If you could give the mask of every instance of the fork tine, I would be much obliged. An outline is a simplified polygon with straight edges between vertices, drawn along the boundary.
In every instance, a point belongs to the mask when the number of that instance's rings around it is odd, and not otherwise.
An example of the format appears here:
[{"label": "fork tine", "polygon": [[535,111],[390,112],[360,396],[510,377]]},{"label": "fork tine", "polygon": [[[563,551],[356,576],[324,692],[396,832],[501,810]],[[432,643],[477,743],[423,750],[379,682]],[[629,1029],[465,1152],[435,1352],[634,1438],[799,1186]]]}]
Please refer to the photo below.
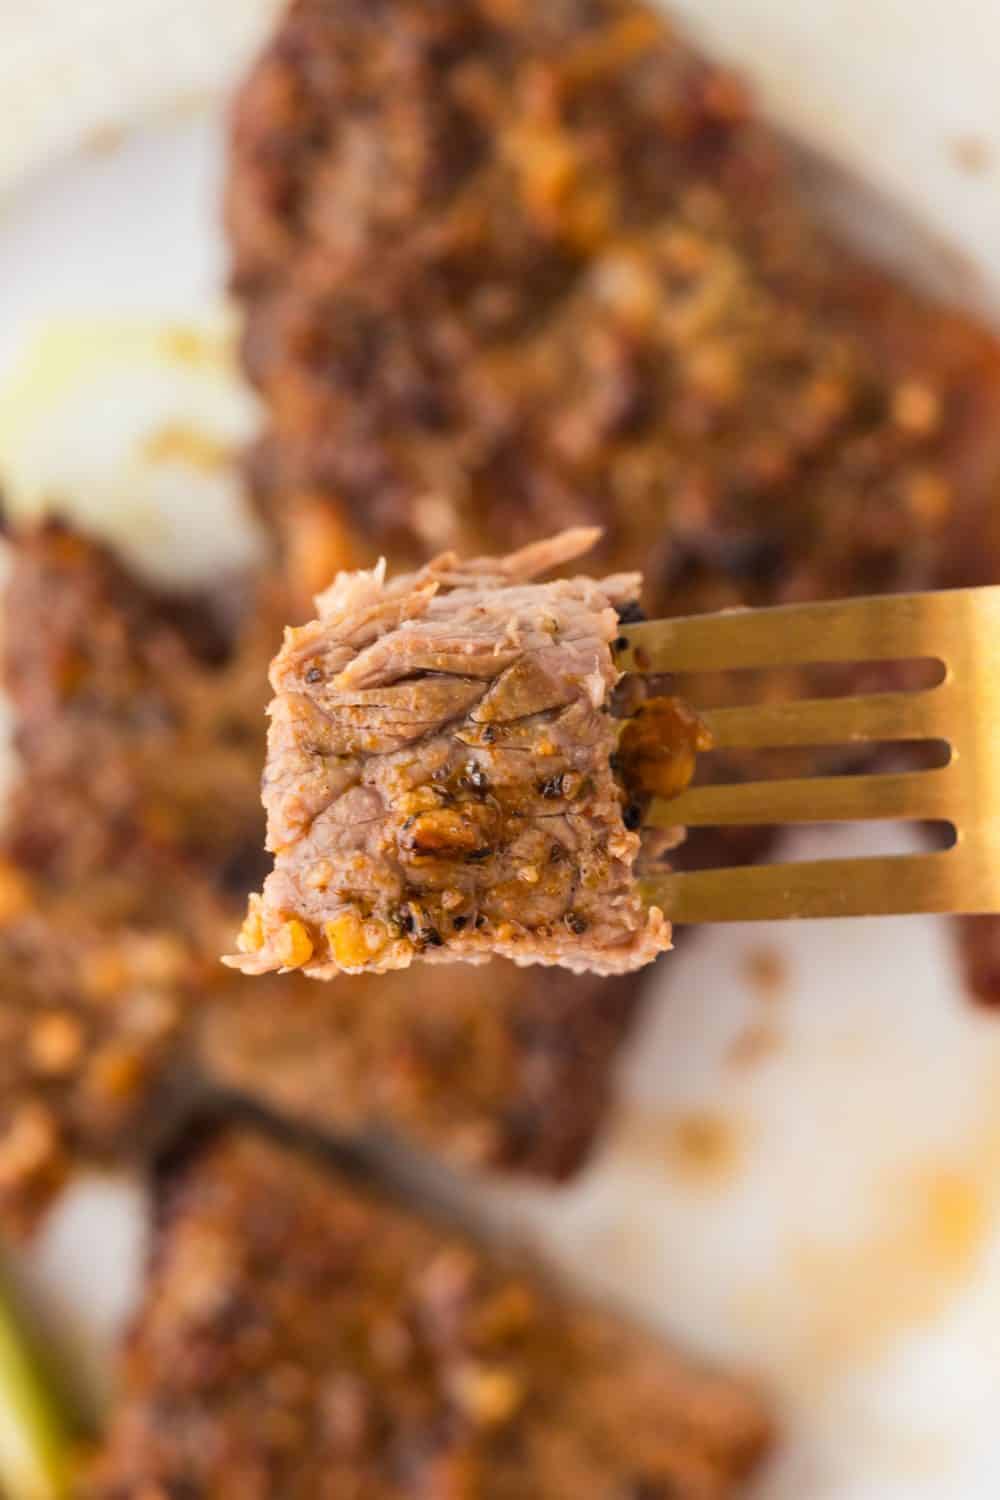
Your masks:
[{"label": "fork tine", "polygon": [[698,710],[711,734],[714,748],[753,748],[845,744],[856,741],[895,741],[946,737],[946,696],[939,688],[921,692],[901,692]]},{"label": "fork tine", "polygon": [[643,821],[650,828],[837,822],[903,819],[952,820],[959,811],[956,785],[949,766],[932,770],[896,773],[778,780],[690,787],[675,798],[652,800]]},{"label": "fork tine", "polygon": [[829,663],[932,659],[945,669],[938,686],[924,690],[707,709],[702,714],[717,748],[743,750],[925,740],[945,741],[949,756],[946,766],[926,770],[694,786],[674,798],[652,800],[643,822],[652,828],[919,820],[944,822],[956,832],[953,846],[945,852],[661,874],[640,880],[643,897],[680,923],[937,912],[1000,913],[1000,669],[1000,585],[936,593],[855,600],[626,625],[617,659],[624,670],[685,674]]},{"label": "fork tine", "polygon": [[[639,885],[645,903],[659,906],[668,918],[680,924],[717,922],[907,914],[914,912],[946,912],[954,910],[954,870],[958,855],[956,850],[923,854],[829,859],[808,862],[727,868],[644,877]],[[982,903],[967,910],[995,911],[996,892],[983,892]]]},{"label": "fork tine", "polygon": [[728,612],[724,614],[655,621],[622,627],[625,642],[617,661],[624,670],[681,673],[719,670],[736,670],[821,663],[911,659],[922,656],[939,657],[935,641],[952,639],[955,614],[964,592],[866,598]]}]

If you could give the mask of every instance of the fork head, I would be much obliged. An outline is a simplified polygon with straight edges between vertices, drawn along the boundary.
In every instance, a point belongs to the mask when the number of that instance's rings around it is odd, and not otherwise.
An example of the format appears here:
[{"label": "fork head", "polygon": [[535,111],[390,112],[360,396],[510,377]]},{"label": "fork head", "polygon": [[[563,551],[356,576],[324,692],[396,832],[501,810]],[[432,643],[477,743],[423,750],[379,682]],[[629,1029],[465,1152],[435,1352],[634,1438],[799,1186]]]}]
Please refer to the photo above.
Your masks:
[{"label": "fork head", "polygon": [[701,712],[716,748],[810,747],[938,741],[947,745],[947,763],[930,769],[690,787],[674,799],[653,798],[644,821],[648,827],[766,825],[884,820],[937,821],[952,825],[955,837],[950,848],[923,853],[668,873],[643,878],[643,896],[679,923],[936,912],[973,913],[1000,912],[1000,586],[849,600],[642,623],[623,628],[619,664],[625,671],[672,674],[930,659],[940,664],[941,679],[933,688],[715,709]]}]

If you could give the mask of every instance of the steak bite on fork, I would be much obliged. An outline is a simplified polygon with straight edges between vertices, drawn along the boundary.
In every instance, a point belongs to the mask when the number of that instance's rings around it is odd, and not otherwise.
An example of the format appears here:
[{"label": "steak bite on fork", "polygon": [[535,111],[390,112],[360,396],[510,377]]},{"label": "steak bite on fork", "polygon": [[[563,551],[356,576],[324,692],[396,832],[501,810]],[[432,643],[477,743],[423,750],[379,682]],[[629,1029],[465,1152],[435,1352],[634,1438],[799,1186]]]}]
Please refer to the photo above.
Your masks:
[{"label": "steak bite on fork", "polygon": [[316,977],[404,968],[416,959],[481,962],[501,954],[521,964],[559,964],[579,972],[616,973],[639,968],[671,945],[661,911],[641,905],[633,872],[640,842],[616,768],[617,725],[609,710],[620,674],[611,649],[619,631],[619,611],[638,598],[639,574],[534,582],[538,575],[571,562],[598,540],[598,530],[579,527],[502,559],[460,560],[448,553],[414,573],[387,582],[383,564],[368,572],[342,573],[318,600],[319,618],[287,633],[270,675],[274,690],[264,791],[274,869],[251,903],[231,964],[249,973],[298,968]]}]

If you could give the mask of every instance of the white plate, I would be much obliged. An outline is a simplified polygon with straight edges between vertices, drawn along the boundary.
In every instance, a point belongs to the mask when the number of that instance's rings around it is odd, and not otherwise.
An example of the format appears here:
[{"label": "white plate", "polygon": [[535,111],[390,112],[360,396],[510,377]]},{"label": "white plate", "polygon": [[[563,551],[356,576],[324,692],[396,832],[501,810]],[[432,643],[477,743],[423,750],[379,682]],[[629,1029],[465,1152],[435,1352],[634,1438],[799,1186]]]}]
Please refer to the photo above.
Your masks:
[{"label": "white plate", "polygon": [[[994,1410],[1000,1372],[1000,1029],[965,1001],[947,927],[933,920],[725,930],[700,936],[664,966],[661,988],[622,1068],[620,1108],[602,1153],[579,1181],[561,1192],[504,1188],[489,1196],[577,1276],[703,1349],[761,1375],[776,1394],[786,1442],[760,1493],[769,1500],[984,1500],[1000,1494],[1000,1444]],[[151,18],[168,16],[176,38],[213,12],[188,0],[120,0],[100,6],[8,4],[0,15],[22,58],[16,98],[31,98],[30,132],[0,137],[0,183],[9,189],[0,252],[0,483],[6,462],[26,503],[56,485],[92,524],[95,503],[126,544],[183,559],[193,544],[170,499],[180,481],[201,484],[196,465],[162,485],[148,471],[149,435],[193,419],[191,381],[149,355],[164,328],[218,326],[223,260],[217,224],[221,112],[161,118],[196,85],[218,97],[274,5],[220,6],[210,77],[198,49],[149,42]],[[944,8],[900,1],[697,0],[695,19],[762,78],[775,115],[900,197],[934,229],[950,226],[983,275],[975,294],[1000,277],[1000,201],[992,164],[1000,139],[996,110],[1000,19],[992,0],[969,0]],[[87,1183],[70,1192],[29,1255],[33,1280],[76,1314],[75,1343],[100,1365],[134,1293],[144,1226],[141,1195],[126,1185]],[[119,44],[102,55],[101,88],[74,85],[52,96],[53,67],[97,68],[97,55],[66,44],[54,12],[78,22],[85,13]],[[223,380],[205,406],[212,441],[239,435],[248,419],[242,396]],[[121,125],[154,111],[161,121],[100,154],[66,152],[99,124]],[[138,513],[123,509],[119,476],[143,454]],[[46,402],[53,416],[52,468],[31,430]],[[232,529],[198,533],[196,551],[221,561]],[[38,338],[55,322],[57,359]],[[33,27],[48,15],[48,51]]]}]

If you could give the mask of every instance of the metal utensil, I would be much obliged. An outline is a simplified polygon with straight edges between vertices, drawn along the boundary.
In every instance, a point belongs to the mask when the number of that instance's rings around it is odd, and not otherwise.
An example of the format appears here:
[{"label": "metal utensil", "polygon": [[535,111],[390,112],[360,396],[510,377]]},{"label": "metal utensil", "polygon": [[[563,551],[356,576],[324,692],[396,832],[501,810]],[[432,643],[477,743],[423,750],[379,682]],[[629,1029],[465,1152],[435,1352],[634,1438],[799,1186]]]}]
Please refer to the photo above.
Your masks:
[{"label": "metal utensil", "polygon": [[646,827],[764,825],[883,820],[941,821],[953,825],[956,839],[950,848],[919,853],[666,873],[643,879],[643,896],[679,923],[917,913],[984,913],[1000,911],[1000,586],[721,613],[625,626],[617,660],[625,671],[676,674],[806,666],[815,663],[869,663],[931,658],[943,668],[939,684],[925,689],[720,708],[701,713],[716,748],[810,747],[893,742],[945,741],[948,763],[933,768],[690,787],[675,798],[652,800],[644,820]]}]

